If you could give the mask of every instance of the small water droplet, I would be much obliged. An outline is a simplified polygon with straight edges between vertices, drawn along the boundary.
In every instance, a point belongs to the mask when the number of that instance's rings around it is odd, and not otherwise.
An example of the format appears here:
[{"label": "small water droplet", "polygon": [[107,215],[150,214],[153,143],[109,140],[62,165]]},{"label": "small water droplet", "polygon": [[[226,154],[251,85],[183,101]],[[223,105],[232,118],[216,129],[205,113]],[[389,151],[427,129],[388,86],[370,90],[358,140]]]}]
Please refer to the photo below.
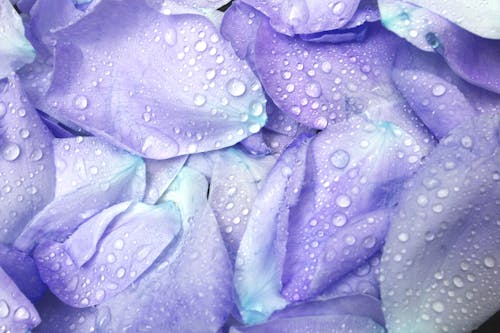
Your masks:
[{"label": "small water droplet", "polygon": [[195,105],[198,106],[203,106],[206,102],[206,97],[203,95],[198,93],[194,95],[194,99],[193,100]]},{"label": "small water droplet", "polygon": [[43,153],[39,148],[35,148],[30,155],[30,159],[33,161],[38,161],[43,157]]},{"label": "small water droplet", "polygon": [[0,300],[0,318],[5,318],[9,316],[10,310],[8,303],[4,300]]},{"label": "small water droplet", "polygon": [[341,169],[345,168],[348,164],[350,160],[350,156],[348,152],[344,151],[346,150],[339,149],[334,152],[330,157],[330,161],[333,165],[335,167],[339,169]]},{"label": "small water droplet", "polygon": [[437,301],[432,304],[432,309],[436,312],[441,313],[443,312],[445,308],[443,303],[438,301]]},{"label": "small water droplet", "polygon": [[241,81],[239,79],[233,78],[232,77],[227,83],[226,87],[228,91],[232,96],[237,97],[241,96],[245,93],[246,89],[246,85]]},{"label": "small water droplet", "polygon": [[345,225],[347,221],[347,219],[346,215],[342,214],[337,214],[333,216],[332,220],[332,224],[337,227],[341,227]]},{"label": "small water droplet", "polygon": [[119,267],[121,268],[118,268],[116,272],[116,276],[119,278],[123,278],[124,277],[126,272],[124,268],[123,267]]},{"label": "small water droplet", "polygon": [[446,91],[447,90],[445,86],[441,84],[436,84],[432,86],[432,94],[437,97],[444,95]]},{"label": "small water droplet", "polygon": [[19,156],[21,151],[20,146],[15,143],[10,142],[12,143],[7,143],[4,147],[2,151],[3,158],[8,161],[12,161],[16,160]]},{"label": "small water droplet", "polygon": [[339,15],[343,13],[345,9],[345,4],[342,2],[338,2],[333,6],[332,11],[334,14]]},{"label": "small water droplet", "polygon": [[463,281],[459,276],[454,276],[452,280],[454,285],[459,288],[463,287],[464,286],[464,282]]},{"label": "small water droplet", "polygon": [[115,249],[116,249],[120,250],[124,248],[124,241],[121,239],[117,239],[114,243],[113,245]]},{"label": "small water droplet", "polygon": [[328,120],[324,117],[317,117],[314,122],[314,126],[319,129],[323,129],[327,127],[328,125]]},{"label": "small water droplet", "polygon": [[25,307],[21,306],[14,312],[14,320],[17,321],[25,321],[29,319],[30,318],[30,314],[28,310]]},{"label": "small water droplet", "polygon": [[337,196],[335,203],[336,202],[337,205],[342,208],[346,208],[350,206],[351,205],[351,201],[350,197],[344,194]]},{"label": "small water droplet", "polygon": [[203,40],[199,40],[195,45],[195,50],[199,52],[204,52],[207,48],[207,43]]},{"label": "small water droplet", "polygon": [[309,96],[315,98],[319,97],[320,96],[322,92],[321,85],[316,81],[310,81],[306,84],[305,89],[305,93]]},{"label": "small water droplet", "polygon": [[486,256],[483,261],[484,265],[488,268],[494,268],[496,264],[496,259],[491,256]]},{"label": "small water droplet", "polygon": [[73,102],[74,102],[75,107],[81,110],[82,110],[86,109],[88,105],[88,98],[82,95],[79,95],[75,97]]},{"label": "small water droplet", "polygon": [[469,136],[465,136],[461,138],[461,143],[464,148],[471,148],[473,145],[473,141],[471,137]]},{"label": "small water droplet", "polygon": [[399,241],[403,242],[407,242],[409,238],[409,235],[408,234],[403,232],[402,234],[401,232],[398,236]]}]

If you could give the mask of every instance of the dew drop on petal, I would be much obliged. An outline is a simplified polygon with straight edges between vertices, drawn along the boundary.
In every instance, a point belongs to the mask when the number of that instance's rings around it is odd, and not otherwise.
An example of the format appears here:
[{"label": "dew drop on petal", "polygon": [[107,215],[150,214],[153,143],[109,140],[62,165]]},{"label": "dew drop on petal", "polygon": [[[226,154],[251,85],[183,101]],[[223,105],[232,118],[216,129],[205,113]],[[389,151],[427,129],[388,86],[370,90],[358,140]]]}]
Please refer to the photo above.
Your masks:
[{"label": "dew drop on petal", "polygon": [[333,216],[332,220],[332,224],[337,227],[341,227],[345,225],[347,221],[347,219],[346,215],[342,214],[337,214]]},{"label": "dew drop on petal", "polygon": [[21,151],[20,146],[15,143],[8,143],[3,147],[2,154],[3,158],[8,161],[12,161],[16,160],[19,156]]},{"label": "dew drop on petal", "polygon": [[443,303],[438,301],[437,301],[432,304],[432,308],[434,311],[439,313],[443,312],[445,308]]},{"label": "dew drop on petal", "polygon": [[305,87],[305,93],[309,96],[315,98],[320,96],[322,92],[321,85],[316,81],[311,81],[307,83]]},{"label": "dew drop on petal", "polygon": [[334,152],[330,157],[330,161],[335,168],[341,169],[345,168],[348,164],[350,160],[350,157],[349,153],[344,150],[340,149]]},{"label": "dew drop on petal", "polygon": [[24,321],[30,318],[30,314],[28,310],[25,307],[21,306],[14,312],[14,320],[17,321]]},{"label": "dew drop on petal", "polygon": [[488,268],[494,268],[496,263],[494,258],[491,256],[486,256],[483,261],[484,265]]},{"label": "dew drop on petal", "polygon": [[73,101],[74,105],[77,109],[83,110],[87,108],[88,104],[88,98],[82,95],[79,95],[75,97]]},{"label": "dew drop on petal", "polygon": [[232,96],[237,97],[241,96],[245,93],[246,89],[246,85],[241,81],[239,79],[233,78],[228,81],[228,82],[226,86],[227,90]]},{"label": "dew drop on petal", "polygon": [[339,207],[344,208],[346,208],[350,206],[351,204],[351,200],[349,196],[342,194],[343,195],[339,195],[336,199],[336,203]]},{"label": "dew drop on petal", "polygon": [[10,309],[8,303],[4,300],[0,300],[0,318],[4,318],[8,317],[9,313],[10,313]]},{"label": "dew drop on petal", "polygon": [[171,46],[175,45],[177,42],[177,33],[175,29],[170,28],[166,30],[166,31],[164,34],[164,39],[167,44]]},{"label": "dew drop on petal", "polygon": [[432,88],[432,94],[437,97],[444,95],[446,91],[446,87],[441,84],[434,84]]}]

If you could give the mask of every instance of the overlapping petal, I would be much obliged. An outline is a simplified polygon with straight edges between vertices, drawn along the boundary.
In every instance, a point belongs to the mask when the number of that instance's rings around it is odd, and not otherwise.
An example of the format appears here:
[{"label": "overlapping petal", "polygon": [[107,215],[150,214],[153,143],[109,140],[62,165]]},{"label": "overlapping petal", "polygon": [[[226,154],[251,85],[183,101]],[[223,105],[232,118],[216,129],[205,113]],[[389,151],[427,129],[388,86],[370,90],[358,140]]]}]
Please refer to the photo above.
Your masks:
[{"label": "overlapping petal", "polygon": [[498,218],[500,191],[500,141],[499,135],[500,117],[498,113],[482,115],[455,128],[429,156],[424,165],[406,185],[398,208],[391,221],[392,226],[385,245],[381,269],[381,289],[388,329],[392,332],[469,332],[478,326],[498,309],[500,235],[498,225]]},{"label": "overlapping petal", "polygon": [[40,323],[40,318],[38,313],[33,305],[24,295],[0,266],[0,328],[5,332],[24,332],[31,329]]},{"label": "overlapping petal", "polygon": [[13,77],[0,83],[0,242],[11,243],[21,232],[23,228],[33,216],[47,204],[54,197],[55,177],[55,171],[52,146],[52,135],[40,119],[36,112],[27,101],[17,78]]},{"label": "overlapping petal", "polygon": [[407,3],[403,1],[383,0],[379,2],[383,22],[386,27],[423,50],[436,52],[443,56],[451,68],[461,77],[471,83],[500,94],[500,61],[498,55],[500,51],[500,41],[483,38],[462,29],[435,13],[411,3]]},{"label": "overlapping petal", "polygon": [[173,181],[184,164],[188,156],[187,155],[165,160],[151,160],[149,159],[145,160],[146,168],[146,185],[144,203],[155,204],[158,200],[165,192],[171,183]]},{"label": "overlapping petal", "polygon": [[[266,116],[262,109],[264,100],[259,83],[244,61],[237,58],[229,43],[223,40],[213,25],[204,17],[196,15],[176,15],[166,16],[156,12],[141,1],[124,1],[104,0],[92,7],[91,12],[74,24],[56,33],[55,60],[55,70],[47,98],[50,108],[49,113],[60,119],[68,119],[85,129],[137,154],[154,159],[163,159],[179,155],[216,149],[231,145],[258,131],[264,124]],[[141,57],[131,58],[129,53],[140,49]],[[125,28],[116,29],[117,25]]]},{"label": "overlapping petal", "polygon": [[54,144],[56,172],[56,198],[50,203],[31,220],[15,241],[15,245],[18,249],[29,251],[39,242],[45,238],[61,240],[68,236],[83,222],[107,207],[123,201],[134,200],[139,200],[143,199],[146,183],[146,172],[144,163],[142,159],[110,145],[94,137],[77,137],[65,139],[55,139]]},{"label": "overlapping petal", "polygon": [[290,208],[296,204],[303,184],[306,164],[305,159],[310,140],[306,135],[297,139],[280,157],[269,173],[252,206],[245,231],[238,250],[235,265],[235,278],[234,282],[237,295],[237,304],[243,321],[248,324],[253,324],[263,322],[275,311],[283,308],[287,303],[280,293],[282,287],[281,280],[286,252],[286,246],[288,235],[288,220],[290,216]]},{"label": "overlapping petal", "polygon": [[134,284],[99,307],[99,318],[103,318],[103,329],[113,332],[127,330],[135,332],[145,329],[155,332],[217,332],[227,318],[232,306],[232,293],[231,282],[232,278],[231,265],[214,216],[207,202],[207,181],[200,173],[185,167],[181,171],[162,200],[176,204],[181,212],[182,222],[182,230],[175,244],[167,249],[155,262]]},{"label": "overlapping petal", "polygon": [[304,300],[317,295],[332,283],[362,264],[379,250],[383,243],[388,227],[388,208],[395,204],[402,181],[418,168],[420,159],[426,154],[413,137],[390,122],[372,123],[360,117],[354,117],[348,120],[334,125],[317,135],[310,147],[306,179],[309,181],[302,191],[300,204],[292,210],[285,268],[283,275],[283,295],[290,300]]},{"label": "overlapping petal", "polygon": [[24,34],[24,27],[21,18],[11,4],[9,0],[0,0],[0,80],[7,76],[24,65],[33,61],[35,57],[35,52],[31,44],[26,38]]}]

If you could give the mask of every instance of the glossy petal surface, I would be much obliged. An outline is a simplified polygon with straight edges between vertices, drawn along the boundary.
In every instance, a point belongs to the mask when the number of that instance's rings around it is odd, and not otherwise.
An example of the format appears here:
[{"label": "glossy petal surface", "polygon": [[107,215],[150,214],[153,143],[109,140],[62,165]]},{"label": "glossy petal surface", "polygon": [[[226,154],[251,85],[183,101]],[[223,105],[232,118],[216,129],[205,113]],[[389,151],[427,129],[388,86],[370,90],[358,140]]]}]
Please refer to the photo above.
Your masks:
[{"label": "glossy petal surface", "polygon": [[392,332],[441,332],[445,330],[452,332],[470,332],[498,310],[499,270],[499,236],[498,218],[500,191],[500,171],[499,136],[500,116],[496,114],[486,114],[467,122],[453,130],[430,155],[424,165],[406,185],[400,201],[400,205],[391,222],[392,226],[385,246],[381,268],[381,289],[388,329]]},{"label": "glossy petal surface", "polygon": [[176,176],[186,161],[187,156],[181,156],[165,160],[151,160],[149,159],[145,160],[146,168],[146,187],[144,201],[146,203],[152,204],[156,203],[161,196],[162,196]]},{"label": "glossy petal surface", "polygon": [[98,315],[106,319],[105,329],[113,332],[127,330],[134,332],[146,328],[153,332],[216,332],[223,324],[228,316],[232,306],[231,285],[232,276],[230,263],[217,224],[206,198],[208,184],[202,175],[188,168],[183,168],[162,200],[176,204],[181,212],[182,220],[182,230],[175,244],[167,249],[145,273],[132,285],[124,291],[100,306]]},{"label": "glossy petal surface", "polygon": [[9,0],[0,0],[0,79],[4,78],[27,63],[32,62],[35,56],[35,52],[31,44],[26,38],[24,34],[24,27],[21,18],[11,4]]},{"label": "glossy petal surface", "polygon": [[0,285],[2,286],[0,289],[0,328],[5,332],[23,332],[31,329],[40,323],[40,318],[34,306],[24,295],[0,266]]},{"label": "glossy petal surface", "polygon": [[305,159],[310,140],[306,137],[301,137],[296,140],[282,155],[270,172],[257,196],[250,213],[246,230],[241,241],[238,251],[235,264],[235,278],[234,282],[238,300],[238,308],[245,323],[252,324],[264,321],[275,311],[284,307],[288,303],[280,294],[281,286],[281,275],[283,271],[286,252],[287,233],[290,207],[296,205],[304,177],[306,163]]},{"label": "glossy petal surface", "polygon": [[126,288],[146,270],[172,241],[179,231],[180,227],[180,217],[177,208],[172,204],[167,203],[156,206],[139,203],[131,204],[127,202],[111,207],[94,216],[79,227],[64,243],[50,242],[39,245],[33,253],[42,278],[56,296],[67,304],[76,307],[86,307],[96,305],[106,301]]},{"label": "glossy petal surface", "polygon": [[[124,1],[104,0],[92,7],[92,11],[76,23],[56,33],[55,68],[53,79],[47,98],[51,114],[60,119],[68,119],[85,129],[135,153],[152,159],[165,159],[179,155],[216,149],[231,145],[258,131],[266,119],[265,113],[261,112],[264,100],[259,83],[244,61],[237,58],[229,43],[222,39],[211,22],[199,15],[162,15],[140,1]],[[129,53],[140,50],[141,56],[137,58],[130,58]],[[127,28],[116,29],[116,25]]]},{"label": "glossy petal surface", "polygon": [[46,238],[63,240],[73,232],[81,223],[102,210],[116,203],[129,200],[141,200],[144,196],[146,172],[144,163],[141,159],[93,137],[77,137],[66,139],[54,139],[55,163],[57,169],[56,198],[32,219],[15,242],[15,246],[19,249],[29,251],[40,241]]},{"label": "glossy petal surface", "polygon": [[11,243],[21,232],[23,228],[36,213],[44,207],[54,197],[55,177],[55,169],[53,160],[52,141],[52,135],[43,123],[36,112],[30,105],[21,89],[19,82],[16,78],[10,78],[4,86],[0,81],[0,242]]},{"label": "glossy petal surface", "polygon": [[293,208],[293,219],[290,224],[286,263],[283,278],[283,295],[290,300],[303,300],[317,295],[333,282],[360,265],[382,246],[388,226],[388,218],[386,208],[393,206],[403,180],[417,168],[424,153],[412,136],[388,122],[372,123],[358,117],[353,117],[347,121],[336,124],[319,134],[313,141],[308,159],[308,166],[306,178],[308,182],[301,195],[300,205]]}]

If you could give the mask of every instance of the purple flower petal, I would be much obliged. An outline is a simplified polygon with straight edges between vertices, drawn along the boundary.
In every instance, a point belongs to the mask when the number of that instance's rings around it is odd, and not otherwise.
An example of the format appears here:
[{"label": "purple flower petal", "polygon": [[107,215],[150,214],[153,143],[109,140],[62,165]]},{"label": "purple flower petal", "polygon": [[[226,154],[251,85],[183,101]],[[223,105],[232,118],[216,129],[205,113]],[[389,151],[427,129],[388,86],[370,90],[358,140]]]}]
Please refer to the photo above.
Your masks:
[{"label": "purple flower petal", "polygon": [[155,206],[139,203],[124,202],[111,207],[94,216],[79,227],[64,243],[50,242],[39,245],[33,253],[42,278],[56,296],[67,304],[76,307],[86,307],[96,305],[106,301],[125,289],[143,273],[170,244],[180,229],[180,218],[178,210],[174,205],[167,203]]},{"label": "purple flower petal", "polygon": [[0,81],[0,173],[1,177],[0,188],[0,242],[11,243],[20,233],[29,220],[54,197],[55,173],[52,146],[52,135],[42,122],[37,113],[27,102],[25,95],[20,88],[19,81],[15,78],[10,78],[4,86]]},{"label": "purple flower petal", "polygon": [[26,38],[24,34],[24,27],[21,18],[11,4],[9,0],[0,0],[0,79],[2,79],[21,67],[26,64],[32,62],[35,56],[35,52],[31,44]]},{"label": "purple flower petal", "polygon": [[284,307],[288,302],[280,295],[281,285],[281,275],[283,271],[286,247],[289,212],[289,208],[297,203],[305,172],[305,159],[310,140],[306,137],[299,137],[281,156],[269,173],[260,190],[251,209],[246,230],[241,241],[238,251],[235,264],[235,278],[234,283],[238,299],[237,303],[243,322],[252,324],[264,321],[275,311]]},{"label": "purple flower petal", "polygon": [[327,127],[329,123],[337,122],[354,114],[365,113],[373,120],[391,121],[416,137],[423,146],[428,137],[418,119],[411,111],[399,95],[392,82],[390,69],[397,49],[402,46],[400,40],[376,24],[372,24],[368,38],[362,43],[327,44],[309,43],[278,34],[267,24],[262,24],[259,30],[256,48],[256,69],[268,94],[279,108],[301,123],[319,129]]},{"label": "purple flower petal", "polygon": [[206,199],[208,184],[204,177],[195,171],[185,167],[181,171],[162,200],[174,202],[180,208],[182,219],[182,231],[175,244],[164,252],[149,269],[128,288],[105,303],[99,306],[99,316],[107,319],[102,330],[114,332],[129,330],[135,332],[146,328],[153,332],[217,332],[226,320],[232,307],[231,283],[232,279],[231,265],[218,229],[217,223]]},{"label": "purple flower petal", "polygon": [[41,298],[41,297],[46,290],[46,286],[44,286],[39,276],[39,273],[34,261],[31,257],[26,254],[4,245],[0,243],[0,266],[10,277],[16,284],[22,293],[31,301],[36,301]]},{"label": "purple flower petal", "polygon": [[175,178],[185,163],[188,157],[187,155],[165,160],[151,160],[149,159],[145,160],[146,168],[146,185],[145,196],[143,202],[151,204],[155,204],[164,193]]},{"label": "purple flower petal", "polygon": [[[52,109],[46,111],[58,119],[68,119],[85,129],[135,153],[152,159],[164,159],[179,155],[216,149],[231,145],[258,131],[264,124],[267,116],[261,111],[264,100],[259,82],[244,62],[236,57],[229,43],[222,39],[212,24],[200,15],[162,15],[141,2],[129,0],[119,2],[104,0],[92,7],[91,12],[74,24],[56,33],[55,69],[47,100]],[[139,58],[131,58],[129,53],[142,50]],[[127,29],[115,29],[118,25]]]},{"label": "purple flower petal", "polygon": [[306,178],[309,182],[302,191],[300,205],[294,208],[289,228],[289,237],[287,247],[287,256],[283,278],[283,295],[290,300],[303,300],[317,295],[333,282],[360,265],[381,247],[388,226],[387,213],[384,208],[392,206],[402,181],[412,173],[419,165],[419,161],[426,153],[413,137],[390,122],[371,123],[359,117],[353,117],[348,120],[334,125],[317,135],[311,145]]},{"label": "purple flower petal", "polygon": [[281,311],[274,314],[268,322],[258,325],[247,327],[232,327],[229,333],[276,333],[280,332],[287,333],[300,333],[305,332],[316,333],[329,332],[333,331],[341,333],[353,332],[366,333],[386,332],[382,325],[384,323],[379,300],[366,296],[356,295],[358,296],[342,297],[326,301],[319,301],[300,304],[296,305],[292,305]]},{"label": "purple flower petal", "polygon": [[273,0],[268,1],[264,0],[242,0],[263,13],[270,18],[270,23],[276,31],[292,36],[295,34],[306,34],[341,28],[349,22],[358,7],[360,0],[345,0],[333,2],[318,0],[301,0],[295,1]]},{"label": "purple flower petal", "polygon": [[36,310],[32,304],[24,295],[1,267],[0,268],[0,328],[5,332],[24,332],[31,329],[40,323],[40,318]]},{"label": "purple flower petal", "polygon": [[141,200],[144,196],[146,172],[144,162],[139,158],[107,144],[95,137],[78,137],[66,139],[54,139],[55,163],[57,169],[56,198],[34,217],[15,241],[15,246],[19,249],[29,252],[37,243],[45,238],[56,239],[63,239],[68,236],[83,222],[103,209],[119,202],[130,200]]},{"label": "purple flower petal", "polygon": [[400,199],[400,205],[392,218],[390,231],[385,245],[381,268],[381,291],[388,330],[392,332],[470,332],[498,310],[498,292],[500,288],[499,265],[500,230],[498,226],[498,216],[500,200],[500,156],[499,143],[500,115],[496,113],[482,115],[455,128],[428,157],[424,165],[406,185]]},{"label": "purple flower petal", "polygon": [[[404,2],[387,0],[381,2],[381,11],[384,25],[422,50],[434,51],[443,56],[451,68],[461,77],[471,83],[500,94],[500,55],[500,41],[482,38],[458,27],[441,16],[423,8]],[[470,52],[471,48],[475,52]]]},{"label": "purple flower petal", "polygon": [[252,207],[259,191],[262,186],[262,182],[275,162],[275,158],[271,156],[265,157],[252,157],[237,149],[231,148],[216,152],[210,184],[209,203],[213,210],[221,231],[230,258],[234,261],[241,240],[246,229]]}]

